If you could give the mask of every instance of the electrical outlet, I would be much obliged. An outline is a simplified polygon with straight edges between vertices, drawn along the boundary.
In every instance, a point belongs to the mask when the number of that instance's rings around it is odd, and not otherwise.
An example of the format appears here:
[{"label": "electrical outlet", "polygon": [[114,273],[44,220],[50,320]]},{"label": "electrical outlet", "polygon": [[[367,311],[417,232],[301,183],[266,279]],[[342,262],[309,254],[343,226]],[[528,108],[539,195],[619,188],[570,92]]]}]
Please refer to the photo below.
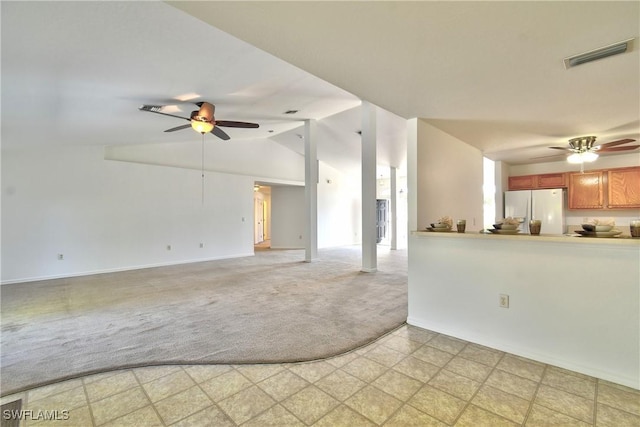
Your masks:
[{"label": "electrical outlet", "polygon": [[200,248],[204,248],[204,243],[200,243],[199,246]]},{"label": "electrical outlet", "polygon": [[500,294],[499,297],[499,307],[504,308],[509,308],[509,295],[504,294]]},{"label": "electrical outlet", "polygon": [[57,259],[60,260],[64,260],[64,254],[58,254]]},{"label": "electrical outlet", "polygon": [[172,250],[172,246],[171,245],[167,245],[166,249],[169,251]]}]

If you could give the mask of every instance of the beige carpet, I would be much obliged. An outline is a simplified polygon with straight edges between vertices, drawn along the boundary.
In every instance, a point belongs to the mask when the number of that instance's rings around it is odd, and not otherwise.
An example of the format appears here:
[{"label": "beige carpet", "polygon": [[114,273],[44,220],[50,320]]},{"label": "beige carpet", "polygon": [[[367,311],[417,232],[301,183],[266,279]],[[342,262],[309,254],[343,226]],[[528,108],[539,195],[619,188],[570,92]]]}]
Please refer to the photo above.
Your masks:
[{"label": "beige carpet", "polygon": [[332,356],[365,344],[402,324],[407,318],[407,268],[406,251],[393,251],[379,247],[378,273],[361,273],[360,246],[319,250],[319,260],[312,263],[304,263],[304,250],[264,250],[251,257],[2,286],[0,352],[1,396],[81,375],[120,368],[162,364],[229,363],[262,363],[304,361]]}]

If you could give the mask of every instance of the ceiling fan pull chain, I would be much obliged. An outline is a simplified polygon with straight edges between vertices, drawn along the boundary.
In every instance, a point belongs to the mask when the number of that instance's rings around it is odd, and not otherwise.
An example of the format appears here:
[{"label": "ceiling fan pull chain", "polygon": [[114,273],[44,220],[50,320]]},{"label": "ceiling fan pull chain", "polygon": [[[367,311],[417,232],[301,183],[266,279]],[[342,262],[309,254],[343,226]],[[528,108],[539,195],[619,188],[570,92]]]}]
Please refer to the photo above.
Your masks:
[{"label": "ceiling fan pull chain", "polygon": [[202,150],[201,157],[201,191],[202,205],[204,205],[204,131],[202,134],[202,145],[201,152]]}]

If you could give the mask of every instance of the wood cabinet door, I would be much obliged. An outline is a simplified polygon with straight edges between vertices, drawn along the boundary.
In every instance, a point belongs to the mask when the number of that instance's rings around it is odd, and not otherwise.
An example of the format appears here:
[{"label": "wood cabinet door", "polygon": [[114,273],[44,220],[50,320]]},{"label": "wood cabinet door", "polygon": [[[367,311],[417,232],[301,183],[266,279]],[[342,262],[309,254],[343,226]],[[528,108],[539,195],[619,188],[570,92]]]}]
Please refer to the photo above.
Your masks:
[{"label": "wood cabinet door", "polygon": [[555,173],[553,174],[547,174],[537,175],[537,188],[563,188],[567,186],[566,181],[566,173]]},{"label": "wood cabinet door", "polygon": [[640,207],[640,167],[634,168],[623,168],[608,171],[608,181],[607,185],[608,195],[608,208],[636,208]]},{"label": "wood cabinet door", "polygon": [[569,203],[569,209],[600,209],[604,208],[603,176],[603,172],[600,171],[596,172],[574,173],[569,174],[568,192]]},{"label": "wood cabinet door", "polygon": [[523,190],[532,189],[536,188],[536,175],[528,175],[526,176],[510,176],[508,180],[508,184],[509,190]]}]

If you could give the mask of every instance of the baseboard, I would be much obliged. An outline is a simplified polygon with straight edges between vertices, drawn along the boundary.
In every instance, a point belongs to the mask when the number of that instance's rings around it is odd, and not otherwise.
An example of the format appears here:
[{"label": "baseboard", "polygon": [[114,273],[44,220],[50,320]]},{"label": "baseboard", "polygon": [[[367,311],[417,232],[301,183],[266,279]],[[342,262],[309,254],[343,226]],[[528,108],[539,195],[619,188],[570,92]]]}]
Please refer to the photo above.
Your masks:
[{"label": "baseboard", "polygon": [[640,390],[640,379],[621,375],[607,371],[595,366],[584,366],[563,358],[556,355],[537,352],[525,347],[515,346],[509,343],[497,340],[493,337],[472,333],[467,331],[450,328],[439,324],[435,324],[410,316],[407,319],[407,324],[450,336],[470,342],[547,364],[612,382],[618,384]]},{"label": "baseboard", "polygon": [[131,266],[108,269],[96,270],[62,274],[58,275],[52,275],[32,277],[18,279],[4,280],[0,282],[0,286],[4,285],[13,284],[56,279],[94,275],[143,269],[177,265],[220,260],[244,257],[255,256],[255,252],[248,252],[250,253],[237,254],[191,260],[184,260],[171,262]]}]

